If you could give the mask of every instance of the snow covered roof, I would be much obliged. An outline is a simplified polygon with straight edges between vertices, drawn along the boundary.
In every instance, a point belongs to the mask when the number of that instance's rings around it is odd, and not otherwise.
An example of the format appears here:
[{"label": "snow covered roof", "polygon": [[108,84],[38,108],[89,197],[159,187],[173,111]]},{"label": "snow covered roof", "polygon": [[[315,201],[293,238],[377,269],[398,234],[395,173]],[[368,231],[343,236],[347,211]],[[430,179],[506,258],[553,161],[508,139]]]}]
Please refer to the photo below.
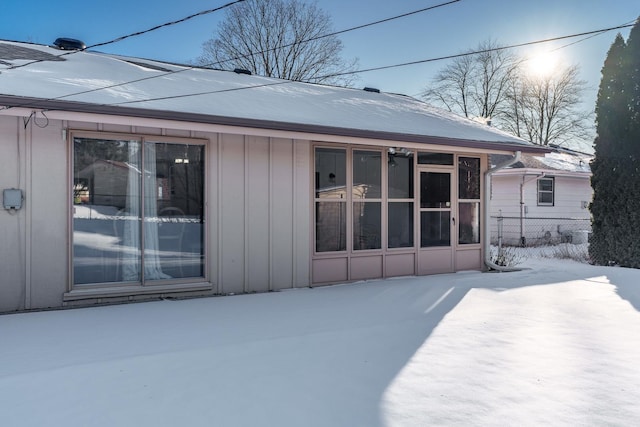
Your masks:
[{"label": "snow covered roof", "polygon": [[[542,171],[563,172],[573,174],[582,174],[591,175],[590,164],[593,157],[585,153],[557,147],[550,147],[553,151],[545,154],[544,157],[530,155],[526,153],[522,155],[521,160],[510,167],[496,173],[508,174],[509,170],[527,169],[531,170]],[[497,155],[492,155],[491,160],[492,164],[497,164],[507,158],[507,156]]]},{"label": "snow covered roof", "polygon": [[276,129],[415,142],[435,143],[501,150],[537,151],[539,147],[509,134],[436,108],[408,96],[297,82],[217,70],[205,69],[88,51],[62,51],[50,46],[4,41],[0,41],[0,105],[4,106],[87,112]]}]

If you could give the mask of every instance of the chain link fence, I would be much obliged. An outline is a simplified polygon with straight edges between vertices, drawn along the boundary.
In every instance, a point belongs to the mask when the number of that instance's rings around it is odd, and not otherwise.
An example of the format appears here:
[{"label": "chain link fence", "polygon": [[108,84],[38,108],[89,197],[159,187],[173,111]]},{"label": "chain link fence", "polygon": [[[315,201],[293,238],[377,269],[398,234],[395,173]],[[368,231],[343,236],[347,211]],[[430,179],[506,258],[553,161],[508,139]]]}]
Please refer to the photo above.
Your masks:
[{"label": "chain link fence", "polygon": [[591,220],[586,218],[558,218],[524,217],[491,216],[491,244],[499,246],[518,246],[527,247],[556,245],[564,243],[581,244],[588,243],[591,232]]}]

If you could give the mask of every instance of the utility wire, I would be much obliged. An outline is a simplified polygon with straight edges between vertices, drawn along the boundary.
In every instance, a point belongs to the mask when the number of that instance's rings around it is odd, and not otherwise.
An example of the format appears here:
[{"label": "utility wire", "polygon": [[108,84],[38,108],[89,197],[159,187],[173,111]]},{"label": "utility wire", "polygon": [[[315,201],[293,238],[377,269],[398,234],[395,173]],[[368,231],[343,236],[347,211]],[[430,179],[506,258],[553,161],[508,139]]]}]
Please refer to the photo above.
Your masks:
[{"label": "utility wire", "polygon": [[[334,77],[402,67],[450,59],[495,51],[503,50],[561,40],[595,34],[595,35],[615,30],[633,26],[635,24],[625,24],[618,26],[568,35],[522,43],[463,53],[396,64],[369,68],[361,70],[332,74],[320,77],[323,78]],[[154,101],[159,100],[173,99],[196,96],[259,88],[284,84],[295,83],[294,81],[286,80],[272,83],[248,86],[189,94],[178,95],[115,103],[111,104],[101,104],[105,106],[114,105],[121,105]],[[168,72],[161,75],[152,76],[140,79],[99,88],[92,89],[84,91],[47,99],[48,100],[55,100],[106,89],[160,77],[192,69],[197,67],[190,67],[184,69]],[[16,107],[5,107],[2,109],[14,108]],[[22,107],[28,106],[28,104],[23,104]]]},{"label": "utility wire", "polygon": [[[619,26],[603,29],[551,38],[488,49],[467,52],[459,54],[421,60],[397,64],[371,68],[362,70],[328,75],[321,78],[382,70],[444,60],[490,52],[544,43],[595,34],[595,35],[614,30],[633,26],[635,24],[625,24]],[[227,89],[218,90],[195,93],[191,94],[177,95],[139,100],[135,100],[103,105],[108,106],[121,105],[155,101],[205,95],[260,88],[285,84],[300,83],[305,83],[287,80],[277,82]]]},{"label": "utility wire", "polygon": [[[550,52],[554,52],[582,42],[592,38],[596,37],[605,33],[606,32],[599,32],[601,33],[596,33],[588,36],[576,41],[558,47],[551,50],[550,51]],[[635,19],[621,25],[628,26],[633,26],[637,19]]]},{"label": "utility wire", "polygon": [[[165,72],[161,74],[146,77],[121,83],[116,83],[111,85],[95,88],[47,99],[48,100],[57,100],[122,86],[143,81],[154,79],[187,71],[202,67],[206,68],[232,61],[269,52],[292,46],[296,43],[287,44],[258,52],[253,52],[246,55],[228,59],[214,63],[205,64],[200,66],[190,66],[176,70]],[[345,33],[391,21],[406,17],[459,2],[460,0],[453,0],[447,2],[410,12],[361,25],[356,26],[304,40],[298,43],[305,43],[336,35]],[[214,9],[198,13],[174,22],[183,22],[188,19],[225,8],[244,0],[239,0]],[[133,36],[133,33],[110,41],[90,46],[83,50],[116,42]],[[142,32],[134,33],[138,35],[173,23],[167,23]],[[10,67],[8,69],[20,68],[40,61],[35,61],[18,66]],[[68,52],[59,56],[70,55],[78,51]],[[3,109],[12,108],[10,107],[4,107]]]},{"label": "utility wire", "polygon": [[[157,25],[148,29],[129,34],[107,41],[95,44],[76,50],[66,52],[59,55],[54,55],[58,58],[65,56],[71,55],[97,47],[104,46],[125,40],[126,39],[146,34],[162,28],[172,26],[192,19],[201,16],[213,13],[229,7],[238,3],[245,1],[246,0],[236,0],[215,8],[202,11],[177,20]],[[8,67],[7,70],[22,68],[35,63],[43,62],[45,60],[36,60],[24,64]]]},{"label": "utility wire", "polygon": [[243,0],[236,0],[219,7],[203,11],[193,14],[181,19],[169,22],[159,25],[153,27],[148,29],[123,36],[117,38],[109,41],[96,44],[87,47],[86,49],[88,49],[111,44],[133,37],[138,36],[166,27],[175,25],[192,19],[201,16],[213,13],[229,7],[236,4],[245,1]]},{"label": "utility wire", "polygon": [[307,43],[357,30],[384,23],[414,15],[459,2],[460,0],[453,0],[447,2],[406,13],[383,19],[369,23],[360,25],[337,31],[317,36],[297,42],[286,44],[272,48],[257,52],[253,52],[227,59],[202,65],[204,67],[214,67],[225,63],[260,55],[293,46],[297,44],[302,44]]},{"label": "utility wire", "polygon": [[322,78],[335,77],[352,74],[369,72],[401,67],[456,58],[473,55],[515,48],[543,43],[588,35],[603,33],[614,30],[633,26],[635,24],[626,24],[618,26],[603,29],[569,35],[551,38],[499,47],[492,48],[483,50],[473,51],[458,54],[420,60],[396,64],[369,68],[356,71],[336,73],[325,76]]}]

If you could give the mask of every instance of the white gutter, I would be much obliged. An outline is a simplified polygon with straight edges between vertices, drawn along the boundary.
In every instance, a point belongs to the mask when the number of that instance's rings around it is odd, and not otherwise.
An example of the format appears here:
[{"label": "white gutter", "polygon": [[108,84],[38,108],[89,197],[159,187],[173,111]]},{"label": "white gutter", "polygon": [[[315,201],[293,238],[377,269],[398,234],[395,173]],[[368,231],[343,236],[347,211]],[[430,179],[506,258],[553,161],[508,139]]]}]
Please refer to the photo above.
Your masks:
[{"label": "white gutter", "polygon": [[490,244],[490,195],[491,175],[496,172],[512,165],[519,161],[521,157],[521,151],[516,151],[514,157],[487,170],[484,175],[485,181],[485,186],[483,205],[484,215],[484,261],[486,266],[490,269],[502,272],[513,271],[521,271],[521,268],[501,266],[496,264],[491,261]]}]

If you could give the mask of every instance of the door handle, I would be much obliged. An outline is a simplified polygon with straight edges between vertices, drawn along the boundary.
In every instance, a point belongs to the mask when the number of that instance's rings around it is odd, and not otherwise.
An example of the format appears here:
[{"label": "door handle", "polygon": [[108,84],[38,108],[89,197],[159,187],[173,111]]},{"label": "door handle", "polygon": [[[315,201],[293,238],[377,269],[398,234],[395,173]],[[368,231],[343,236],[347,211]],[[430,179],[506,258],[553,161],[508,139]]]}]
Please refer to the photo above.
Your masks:
[{"label": "door handle", "polygon": [[455,220],[455,217],[452,217],[452,220],[454,227],[456,222]]}]

